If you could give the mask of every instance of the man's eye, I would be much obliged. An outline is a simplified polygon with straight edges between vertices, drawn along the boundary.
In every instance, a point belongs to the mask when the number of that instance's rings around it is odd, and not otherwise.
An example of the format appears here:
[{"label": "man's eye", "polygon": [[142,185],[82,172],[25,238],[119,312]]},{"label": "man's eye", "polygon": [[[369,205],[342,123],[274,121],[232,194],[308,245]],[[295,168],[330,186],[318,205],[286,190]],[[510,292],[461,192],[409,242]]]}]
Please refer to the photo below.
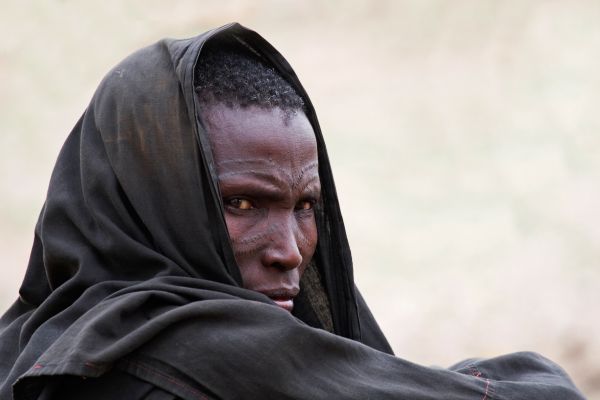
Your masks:
[{"label": "man's eye", "polygon": [[296,206],[296,210],[311,210],[314,206],[315,202],[311,200],[303,200],[305,201],[300,201]]},{"label": "man's eye", "polygon": [[249,200],[240,198],[232,198],[234,199],[229,199],[227,202],[228,205],[234,208],[241,210],[249,210],[253,208],[254,208],[252,203]]}]

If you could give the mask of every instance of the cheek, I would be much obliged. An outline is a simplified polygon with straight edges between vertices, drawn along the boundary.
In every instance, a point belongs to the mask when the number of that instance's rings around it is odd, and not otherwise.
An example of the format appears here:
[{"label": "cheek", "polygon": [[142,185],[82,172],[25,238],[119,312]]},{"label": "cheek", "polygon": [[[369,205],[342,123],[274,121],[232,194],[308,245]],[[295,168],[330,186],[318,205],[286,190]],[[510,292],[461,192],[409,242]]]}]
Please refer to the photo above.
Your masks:
[{"label": "cheek", "polygon": [[260,252],[268,241],[269,231],[269,227],[265,226],[264,219],[259,217],[253,218],[249,218],[230,215],[226,215],[225,219],[231,242],[232,249],[239,264],[242,259],[247,258]]},{"label": "cheek", "polygon": [[318,240],[318,234],[315,220],[314,215],[307,218],[303,218],[299,220],[298,225],[299,234],[298,235],[298,246],[303,258],[303,264],[307,264],[311,260],[316,248]]}]

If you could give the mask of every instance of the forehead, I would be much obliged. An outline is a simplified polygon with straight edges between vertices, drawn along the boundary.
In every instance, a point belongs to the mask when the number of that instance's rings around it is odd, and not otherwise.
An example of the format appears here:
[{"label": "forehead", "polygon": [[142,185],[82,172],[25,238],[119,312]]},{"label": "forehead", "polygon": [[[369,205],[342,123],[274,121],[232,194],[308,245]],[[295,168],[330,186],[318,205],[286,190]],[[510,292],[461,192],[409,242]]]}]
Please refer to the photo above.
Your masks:
[{"label": "forehead", "polygon": [[203,111],[202,116],[211,145],[216,165],[218,170],[234,168],[236,165],[252,163],[273,163],[295,169],[317,161],[317,146],[313,129],[304,113],[300,112],[288,116],[278,108],[266,109],[256,107],[238,108],[232,108],[222,104],[216,104]]}]

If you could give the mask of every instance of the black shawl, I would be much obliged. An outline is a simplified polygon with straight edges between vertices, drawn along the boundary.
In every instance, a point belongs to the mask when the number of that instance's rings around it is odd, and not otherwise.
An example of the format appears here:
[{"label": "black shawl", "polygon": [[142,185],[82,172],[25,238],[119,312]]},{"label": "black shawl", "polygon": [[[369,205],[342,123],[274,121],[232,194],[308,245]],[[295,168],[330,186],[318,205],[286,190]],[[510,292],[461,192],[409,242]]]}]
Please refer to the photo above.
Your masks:
[{"label": "black shawl", "polygon": [[[0,321],[0,398],[26,399],[36,399],[46,386],[65,376],[99,377],[117,367],[184,399],[209,398],[287,398],[518,399],[581,398],[564,372],[556,365],[536,354],[522,353],[491,360],[465,362],[451,370],[422,367],[395,357],[353,283],[352,263],[327,154],[314,109],[298,79],[285,59],[259,35],[234,23],[187,40],[163,40],[133,54],[108,73],[60,152],[36,230],[32,253],[18,299]],[[240,275],[229,244],[211,153],[199,115],[193,86],[195,65],[204,43],[221,38],[233,39],[253,49],[285,77],[305,99],[318,144],[322,200],[316,212],[319,237],[316,262],[330,306],[334,334],[323,330],[306,305],[299,305],[300,315],[293,316],[273,304],[266,296],[242,288]]]}]

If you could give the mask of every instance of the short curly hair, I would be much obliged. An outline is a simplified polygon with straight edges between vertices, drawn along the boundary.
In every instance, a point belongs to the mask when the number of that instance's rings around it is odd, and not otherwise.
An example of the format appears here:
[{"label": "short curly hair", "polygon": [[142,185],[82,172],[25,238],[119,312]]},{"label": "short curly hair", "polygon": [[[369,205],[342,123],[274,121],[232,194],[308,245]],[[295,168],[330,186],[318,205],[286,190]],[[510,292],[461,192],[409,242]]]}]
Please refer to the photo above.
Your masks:
[{"label": "short curly hair", "polygon": [[305,102],[289,82],[284,79],[265,59],[252,49],[244,44],[236,41],[228,41],[215,39],[207,43],[203,48],[195,69],[194,83],[196,92],[200,102],[204,105],[211,105],[222,103],[232,108],[238,107],[245,108],[249,106],[255,106],[265,109],[279,108],[288,116],[301,111],[305,112]]}]

